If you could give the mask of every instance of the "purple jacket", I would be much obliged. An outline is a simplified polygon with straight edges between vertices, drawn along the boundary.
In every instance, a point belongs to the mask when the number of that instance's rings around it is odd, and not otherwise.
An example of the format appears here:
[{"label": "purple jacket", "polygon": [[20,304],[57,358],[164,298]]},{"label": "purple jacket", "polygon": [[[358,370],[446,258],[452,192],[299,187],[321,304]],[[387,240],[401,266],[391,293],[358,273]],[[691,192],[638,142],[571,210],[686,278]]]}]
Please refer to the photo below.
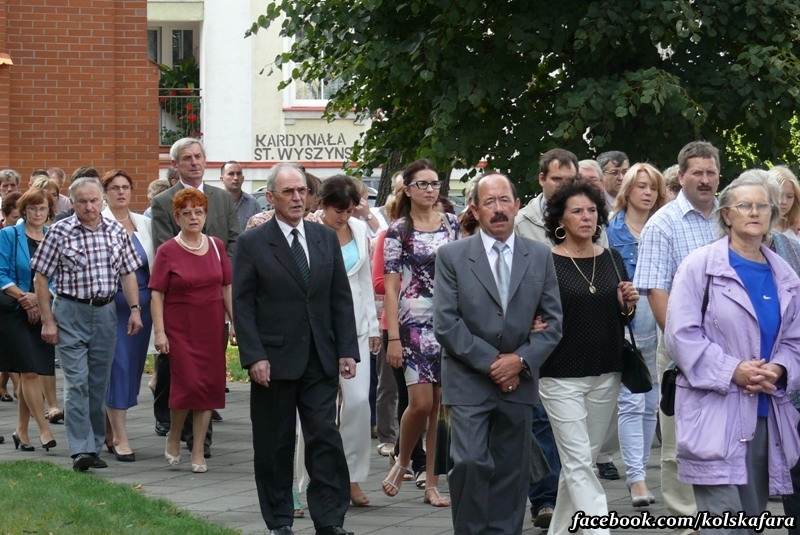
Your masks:
[{"label": "purple jacket", "polygon": [[[682,371],[677,380],[675,412],[678,470],[679,480],[691,484],[714,485],[729,484],[742,485],[748,483],[745,460],[747,444],[754,436],[757,420],[757,398],[732,382],[733,372],[740,361],[758,357],[760,352],[760,335],[755,313],[743,284],[729,262],[729,238],[725,237],[692,252],[682,263],[676,273],[669,299],[665,335],[669,353]],[[763,245],[761,249],[772,269],[780,301],[781,326],[769,361],[784,366],[787,388],[780,388],[771,398],[767,429],[769,438],[768,465],[770,495],[791,494],[793,490],[789,471],[800,457],[800,439],[796,428],[800,416],[786,395],[786,390],[800,389],[800,322],[796,319],[800,311],[800,279],[786,262]],[[701,326],[701,304],[709,275],[711,279],[707,311]]]}]

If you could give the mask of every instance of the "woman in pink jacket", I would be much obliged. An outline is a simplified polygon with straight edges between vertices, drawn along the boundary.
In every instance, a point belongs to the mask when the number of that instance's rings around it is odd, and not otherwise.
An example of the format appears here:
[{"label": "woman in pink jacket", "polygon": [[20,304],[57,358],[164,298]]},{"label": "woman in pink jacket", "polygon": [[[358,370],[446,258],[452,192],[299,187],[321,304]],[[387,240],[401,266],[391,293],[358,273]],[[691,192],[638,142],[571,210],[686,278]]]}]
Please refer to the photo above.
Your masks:
[{"label": "woman in pink jacket", "polygon": [[[800,388],[800,281],[791,266],[763,244],[778,215],[779,192],[763,170],[750,170],[735,180],[720,194],[719,223],[725,237],[691,253],[677,271],[670,294],[665,333],[669,350],[681,372],[677,380],[675,408],[678,472],[679,480],[693,485],[698,510],[715,514],[744,512],[756,516],[766,509],[768,495],[792,494],[790,471],[800,456],[800,443],[797,432],[798,414],[785,393]],[[725,529],[713,533],[739,533]]]}]

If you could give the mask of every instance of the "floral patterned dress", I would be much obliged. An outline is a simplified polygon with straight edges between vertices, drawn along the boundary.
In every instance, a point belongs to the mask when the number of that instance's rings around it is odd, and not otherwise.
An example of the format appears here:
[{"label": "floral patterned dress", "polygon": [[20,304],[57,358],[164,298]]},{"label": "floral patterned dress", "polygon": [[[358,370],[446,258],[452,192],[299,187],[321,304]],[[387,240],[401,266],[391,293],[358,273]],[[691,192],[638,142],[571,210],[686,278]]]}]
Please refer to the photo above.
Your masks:
[{"label": "floral patterned dress", "polygon": [[457,218],[451,214],[444,214],[441,226],[435,231],[420,231],[415,229],[404,236],[405,218],[399,218],[387,230],[384,245],[384,272],[401,274],[401,285],[399,299],[399,336],[403,351],[404,369],[406,384],[437,384],[441,382],[441,348],[434,336],[433,323],[433,288],[435,265],[435,253],[439,246],[458,239],[459,227]]}]

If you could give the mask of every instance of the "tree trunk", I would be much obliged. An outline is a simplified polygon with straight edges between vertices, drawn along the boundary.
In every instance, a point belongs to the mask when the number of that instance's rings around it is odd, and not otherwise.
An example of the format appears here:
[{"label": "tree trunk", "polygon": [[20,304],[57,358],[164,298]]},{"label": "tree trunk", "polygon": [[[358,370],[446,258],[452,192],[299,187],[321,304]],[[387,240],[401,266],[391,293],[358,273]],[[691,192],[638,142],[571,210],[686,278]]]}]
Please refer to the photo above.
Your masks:
[{"label": "tree trunk", "polygon": [[380,206],[384,205],[388,197],[392,192],[392,178],[397,171],[401,169],[401,153],[398,151],[393,151],[390,155],[389,159],[383,166],[379,183],[375,205]]},{"label": "tree trunk", "polygon": [[450,182],[450,176],[452,172],[452,166],[448,166],[448,167],[441,169],[439,175],[441,183],[439,194],[440,196],[447,197],[449,196]]}]

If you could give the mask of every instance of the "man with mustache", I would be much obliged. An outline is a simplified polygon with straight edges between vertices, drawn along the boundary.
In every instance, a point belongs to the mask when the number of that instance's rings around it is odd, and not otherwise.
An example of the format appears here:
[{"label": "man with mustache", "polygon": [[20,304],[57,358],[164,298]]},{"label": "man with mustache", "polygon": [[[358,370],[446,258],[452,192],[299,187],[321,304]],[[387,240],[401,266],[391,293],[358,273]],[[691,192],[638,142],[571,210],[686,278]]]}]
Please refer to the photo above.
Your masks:
[{"label": "man with mustache", "polygon": [[[682,188],[674,201],[665,205],[649,219],[643,228],[640,241],[634,285],[648,299],[659,328],[659,340],[657,352],[657,369],[660,377],[671,361],[663,342],[663,331],[666,319],[667,303],[674,275],[679,265],[690,252],[713,241],[717,236],[713,214],[718,205],[715,194],[719,184],[719,151],[711,144],[704,141],[693,141],[684,146],[678,154],[679,180]],[[660,412],[661,441],[661,484],[665,503],[672,515],[693,515],[697,513],[692,486],[678,482],[674,418]]]},{"label": "man with mustache", "polygon": [[[450,409],[452,470],[449,475],[454,532],[459,534],[518,533],[522,531],[526,493],[530,480],[531,433],[519,431],[532,428],[533,406],[538,402],[538,369],[561,339],[561,305],[550,247],[514,234],[514,219],[520,206],[514,187],[506,175],[490,171],[475,184],[469,206],[481,229],[471,237],[446,244],[437,250],[434,285],[434,332],[443,349],[442,366],[443,403]],[[539,313],[548,327],[541,331],[531,331],[532,320]]]}]

